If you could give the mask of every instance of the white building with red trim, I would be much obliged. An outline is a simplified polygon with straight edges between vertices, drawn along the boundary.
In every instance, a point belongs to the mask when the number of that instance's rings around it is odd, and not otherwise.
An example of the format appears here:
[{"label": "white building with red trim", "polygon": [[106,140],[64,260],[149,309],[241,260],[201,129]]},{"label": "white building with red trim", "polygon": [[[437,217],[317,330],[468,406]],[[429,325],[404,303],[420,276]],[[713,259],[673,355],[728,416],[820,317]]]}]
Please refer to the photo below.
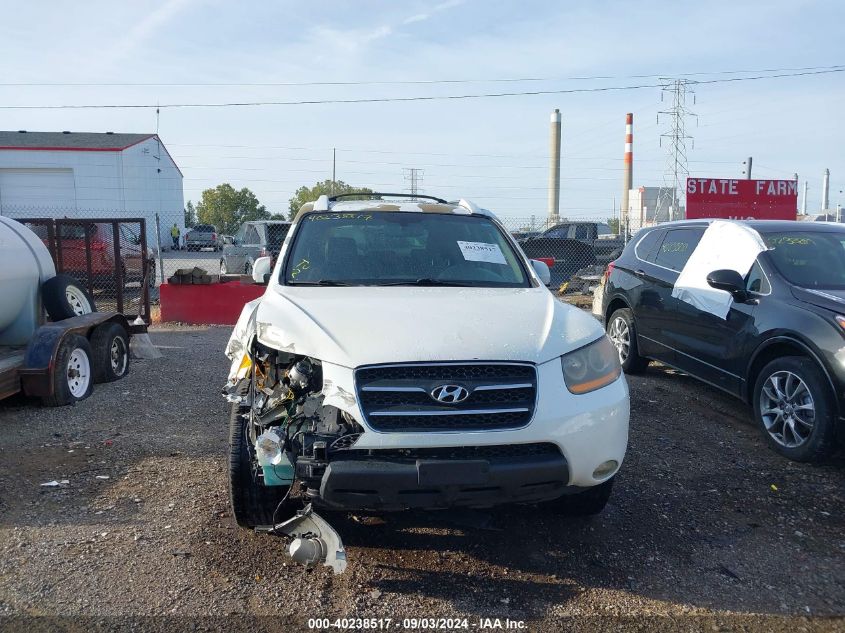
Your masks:
[{"label": "white building with red trim", "polygon": [[0,215],[14,218],[33,217],[107,218],[142,217],[147,220],[149,245],[155,246],[154,231],[156,213],[160,218],[162,244],[169,244],[169,229],[175,221],[184,235],[184,216],[183,175],[156,134],[142,134],[65,132],[0,131]]}]

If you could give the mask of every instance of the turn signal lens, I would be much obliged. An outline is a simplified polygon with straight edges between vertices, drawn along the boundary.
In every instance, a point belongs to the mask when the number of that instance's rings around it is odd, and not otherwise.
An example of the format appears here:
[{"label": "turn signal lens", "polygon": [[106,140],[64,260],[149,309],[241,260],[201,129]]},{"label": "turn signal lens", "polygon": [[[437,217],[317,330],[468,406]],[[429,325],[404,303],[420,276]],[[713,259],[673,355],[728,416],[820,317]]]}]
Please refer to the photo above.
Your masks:
[{"label": "turn signal lens", "polygon": [[838,325],[844,330],[845,330],[845,316],[837,315],[834,318]]},{"label": "turn signal lens", "polygon": [[604,334],[600,339],[582,348],[561,357],[561,361],[565,384],[570,392],[574,394],[584,394],[601,388],[615,381],[621,373],[621,368],[616,350],[609,338]]}]

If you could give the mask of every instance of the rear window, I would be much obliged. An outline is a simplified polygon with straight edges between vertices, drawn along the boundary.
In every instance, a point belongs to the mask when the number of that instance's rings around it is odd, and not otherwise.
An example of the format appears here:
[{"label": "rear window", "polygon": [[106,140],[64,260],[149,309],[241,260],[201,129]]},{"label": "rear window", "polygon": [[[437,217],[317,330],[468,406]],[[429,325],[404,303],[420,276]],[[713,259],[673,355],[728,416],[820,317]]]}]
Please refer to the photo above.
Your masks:
[{"label": "rear window", "polygon": [[648,262],[653,263],[656,255],[656,247],[660,238],[663,236],[663,232],[658,230],[651,230],[640,236],[635,236],[635,253],[638,259]]},{"label": "rear window", "polygon": [[214,227],[210,225],[195,225],[192,230],[199,232],[212,232],[212,233],[216,231],[215,227]]},{"label": "rear window", "polygon": [[696,229],[675,229],[667,231],[657,251],[654,263],[660,266],[676,271],[681,271],[704,233],[704,229],[694,228]]}]

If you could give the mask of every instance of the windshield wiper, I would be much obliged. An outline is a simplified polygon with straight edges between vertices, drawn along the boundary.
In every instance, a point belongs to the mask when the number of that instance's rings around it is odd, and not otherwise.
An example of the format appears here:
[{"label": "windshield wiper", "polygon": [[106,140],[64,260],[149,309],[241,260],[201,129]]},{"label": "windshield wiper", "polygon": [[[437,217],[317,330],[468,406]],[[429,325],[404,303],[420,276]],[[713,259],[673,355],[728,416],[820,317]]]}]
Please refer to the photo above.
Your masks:
[{"label": "windshield wiper", "polygon": [[473,284],[464,282],[443,280],[430,278],[421,278],[414,280],[409,280],[374,284],[380,286],[410,286],[414,285],[419,286],[433,286],[456,287],[473,287]]},{"label": "windshield wiper", "polygon": [[301,282],[290,281],[288,285],[311,286],[351,286],[352,284],[342,281],[332,280],[326,279],[322,279],[317,281]]}]

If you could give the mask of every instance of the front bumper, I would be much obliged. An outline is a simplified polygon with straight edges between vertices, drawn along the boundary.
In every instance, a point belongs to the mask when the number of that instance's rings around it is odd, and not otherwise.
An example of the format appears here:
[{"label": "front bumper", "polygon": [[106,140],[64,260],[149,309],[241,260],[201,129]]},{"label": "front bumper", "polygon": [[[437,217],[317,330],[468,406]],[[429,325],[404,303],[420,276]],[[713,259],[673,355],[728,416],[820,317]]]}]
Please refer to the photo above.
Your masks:
[{"label": "front bumper", "polygon": [[386,511],[412,509],[436,509],[452,507],[486,507],[508,503],[534,503],[559,497],[566,492],[569,475],[568,465],[562,454],[515,458],[504,458],[484,460],[365,460],[331,461],[322,478],[318,503],[334,509]]}]

